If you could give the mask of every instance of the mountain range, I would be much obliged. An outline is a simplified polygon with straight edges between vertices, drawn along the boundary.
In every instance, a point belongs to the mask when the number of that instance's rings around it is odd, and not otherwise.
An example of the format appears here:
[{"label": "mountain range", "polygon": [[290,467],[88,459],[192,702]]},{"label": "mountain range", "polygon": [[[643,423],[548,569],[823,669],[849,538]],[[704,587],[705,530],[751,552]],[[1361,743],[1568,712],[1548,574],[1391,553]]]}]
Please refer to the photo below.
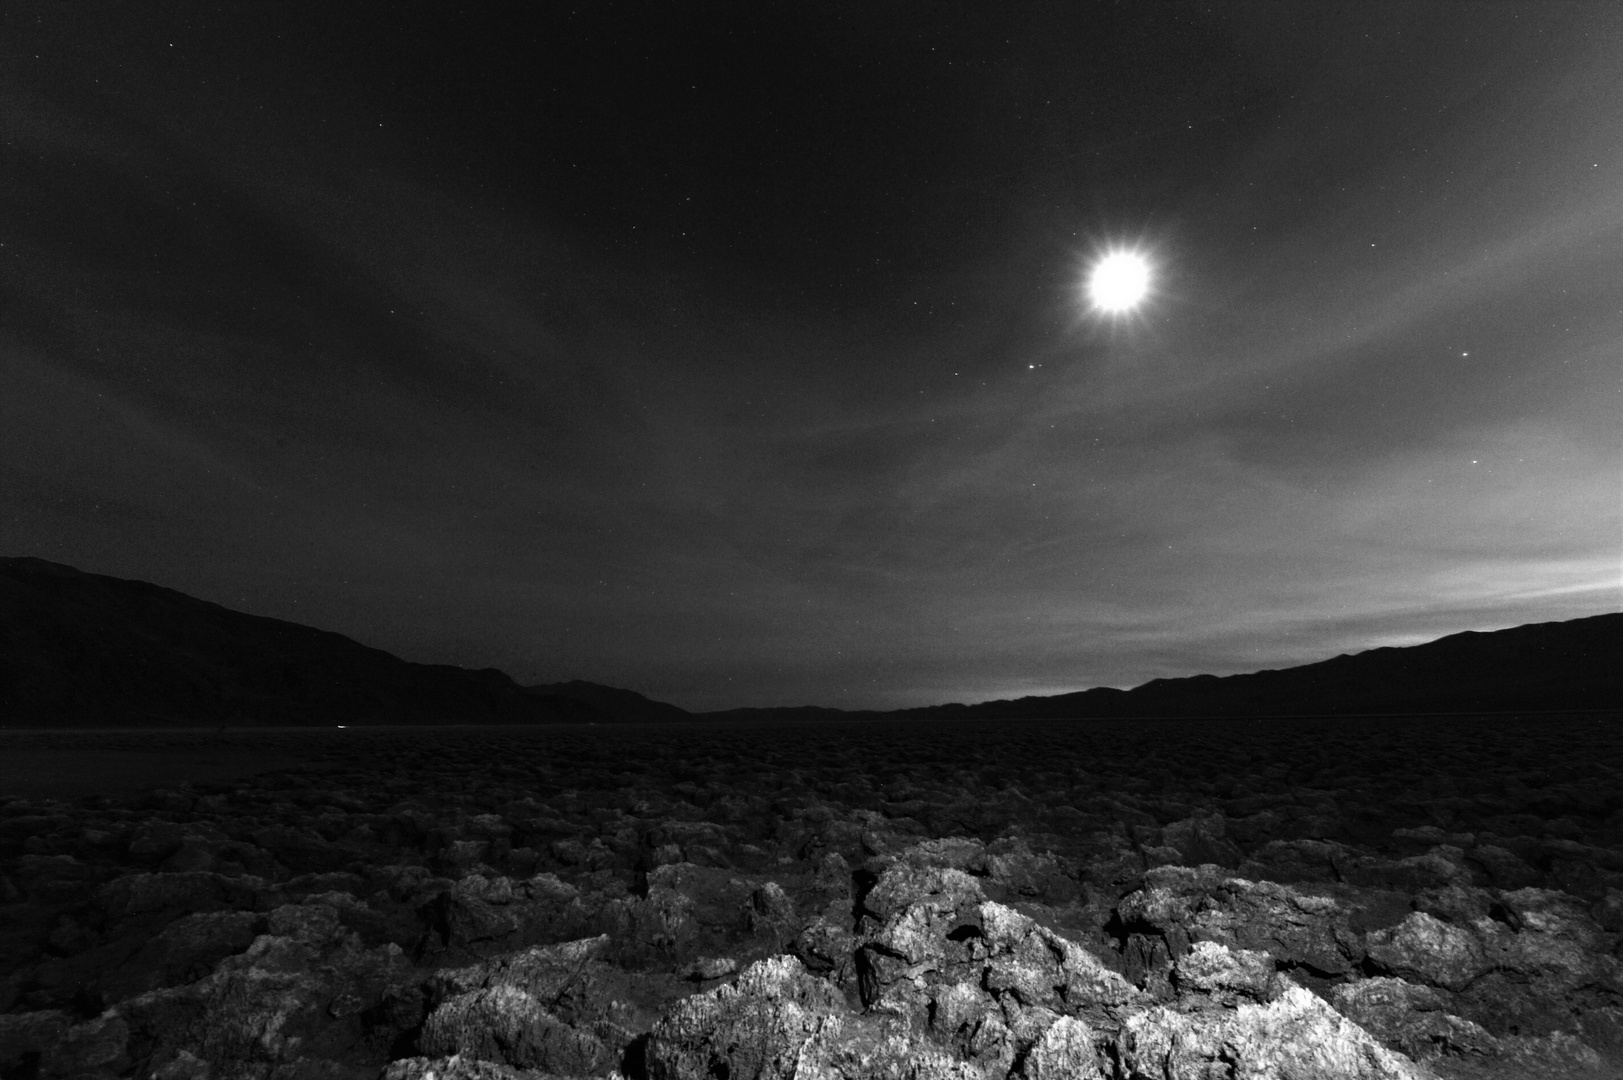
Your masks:
[{"label": "mountain range", "polygon": [[89,726],[166,726],[600,722],[612,719],[586,703],[565,695],[531,694],[499,670],[410,663],[337,634],[285,621],[246,614],[151,584],[88,573],[35,558],[0,558],[0,725],[22,727]]},{"label": "mountain range", "polygon": [[1466,631],[1416,646],[1380,648],[1296,667],[1220,677],[1208,675],[1156,680],[1130,690],[1099,688],[1069,694],[876,712],[810,706],[742,709],[696,714],[628,690],[578,680],[523,687],[499,670],[410,663],[332,632],[236,611],[152,584],[94,574],[35,558],[0,558],[0,727],[279,725],[720,721],[894,718],[941,719],[1225,717],[1616,710],[1623,707],[1623,614],[1614,613],[1487,632]]}]

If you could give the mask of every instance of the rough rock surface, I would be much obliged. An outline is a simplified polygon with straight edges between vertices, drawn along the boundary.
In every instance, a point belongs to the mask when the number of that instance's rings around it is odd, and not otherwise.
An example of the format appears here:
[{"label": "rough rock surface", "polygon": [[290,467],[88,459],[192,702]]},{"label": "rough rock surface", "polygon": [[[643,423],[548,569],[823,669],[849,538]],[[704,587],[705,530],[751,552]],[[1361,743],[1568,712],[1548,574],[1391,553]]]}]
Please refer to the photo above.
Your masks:
[{"label": "rough rock surface", "polygon": [[863,1009],[855,1012],[831,983],[817,978],[790,956],[758,962],[733,985],[687,1001],[652,1031],[646,1053],[651,1077],[683,1080],[717,1076],[850,1078],[893,1075],[920,1078],[1150,1077],[1168,1080],[1213,1075],[1309,1080],[1418,1080],[1427,1074],[1399,1052],[1392,1051],[1309,992],[1279,975],[1269,955],[1203,940],[1183,952],[1168,983],[1171,1004],[1161,1005],[1079,946],[1008,907],[985,899],[977,879],[951,865],[954,851],[943,844],[915,846],[883,868],[861,900],[857,970]]},{"label": "rough rock surface", "polygon": [[[1237,729],[1168,724],[1149,734],[1101,727],[895,728],[640,731],[632,741],[605,731],[346,733],[309,766],[227,786],[157,790],[133,799],[0,800],[0,1077],[333,1078],[788,1076],[825,1078],[1280,1077],[1602,1078],[1623,1076],[1623,796],[1598,726],[1551,726],[1549,755],[1525,730],[1493,754],[1438,723],[1408,728],[1353,746],[1334,728],[1289,741],[1236,745]],[[1403,772],[1417,760],[1446,763],[1448,784],[1428,789],[1434,766]]]},{"label": "rough rock surface", "polygon": [[624,1047],[635,1038],[636,1011],[629,1001],[624,972],[597,959],[610,941],[606,935],[552,946],[535,947],[499,960],[436,974],[428,983],[430,999],[436,1003],[424,1023],[418,1042],[424,1053],[572,1074],[599,1074],[618,1063]]},{"label": "rough rock surface", "polygon": [[794,958],[786,956],[757,962],[744,972],[734,984],[681,1002],[655,1026],[647,1044],[646,1058],[649,1074],[662,1080],[697,1080],[714,1075],[787,1079],[798,1074],[805,1045],[845,1011],[845,1001],[834,986],[809,974]]},{"label": "rough rock surface", "polygon": [[1119,1044],[1119,1057],[1127,1076],[1169,1080],[1216,1075],[1299,1080],[1418,1080],[1426,1074],[1401,1054],[1384,1048],[1363,1030],[1303,988],[1289,984],[1281,995],[1267,1004],[1243,1003],[1233,1009],[1187,1012],[1161,1005],[1130,1018]]}]

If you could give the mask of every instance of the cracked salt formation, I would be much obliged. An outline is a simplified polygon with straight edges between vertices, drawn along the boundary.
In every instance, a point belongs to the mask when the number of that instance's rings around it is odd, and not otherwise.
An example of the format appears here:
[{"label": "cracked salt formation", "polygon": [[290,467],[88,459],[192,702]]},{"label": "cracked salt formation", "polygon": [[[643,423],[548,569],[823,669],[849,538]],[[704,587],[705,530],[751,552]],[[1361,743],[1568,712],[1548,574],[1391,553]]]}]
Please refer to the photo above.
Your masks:
[{"label": "cracked salt formation", "polygon": [[240,782],[119,799],[0,802],[0,1068],[7,1077],[795,1077],[1284,1077],[1615,1078],[1623,1064],[1623,839],[1612,729],[1577,720],[1485,733],[1483,724],[1371,725],[1361,760],[1342,724],[1322,740],[1279,725],[889,725],[346,732],[343,745],[313,743],[308,733],[232,733],[241,749],[307,757],[305,765]]}]

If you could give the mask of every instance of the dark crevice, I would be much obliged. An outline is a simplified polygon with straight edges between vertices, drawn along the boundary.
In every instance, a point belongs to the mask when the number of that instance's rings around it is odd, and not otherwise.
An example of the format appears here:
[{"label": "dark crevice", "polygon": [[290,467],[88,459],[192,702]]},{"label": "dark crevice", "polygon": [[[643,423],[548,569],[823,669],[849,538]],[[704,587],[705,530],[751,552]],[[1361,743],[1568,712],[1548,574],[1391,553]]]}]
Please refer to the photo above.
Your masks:
[{"label": "dark crevice", "polygon": [[865,902],[878,880],[878,875],[866,867],[856,868],[852,873],[853,920],[852,929],[859,931],[863,917],[872,914],[865,908]]},{"label": "dark crevice", "polygon": [[1523,921],[1520,915],[1512,908],[1496,900],[1490,905],[1488,913],[1490,918],[1517,932],[1522,931]]},{"label": "dark crevice", "polygon": [[650,1037],[649,1033],[643,1033],[635,1038],[627,1047],[622,1056],[619,1065],[619,1072],[629,1080],[648,1080],[647,1048]]}]

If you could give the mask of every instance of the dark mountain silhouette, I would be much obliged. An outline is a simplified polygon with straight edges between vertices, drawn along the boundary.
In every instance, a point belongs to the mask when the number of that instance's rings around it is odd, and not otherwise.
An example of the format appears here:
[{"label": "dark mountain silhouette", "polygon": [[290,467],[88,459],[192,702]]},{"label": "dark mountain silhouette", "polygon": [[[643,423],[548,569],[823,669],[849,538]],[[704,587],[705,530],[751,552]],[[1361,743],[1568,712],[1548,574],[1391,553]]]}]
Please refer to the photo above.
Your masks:
[{"label": "dark mountain silhouette", "polygon": [[652,700],[637,692],[580,680],[524,687],[525,692],[533,695],[548,696],[583,702],[620,722],[653,722],[691,719],[693,714],[677,706]]},{"label": "dark mountain silhouette", "polygon": [[1100,688],[1069,694],[879,712],[816,707],[749,708],[696,714],[627,690],[580,681],[521,687],[500,671],[410,663],[332,632],[233,611],[156,585],[92,574],[35,558],[0,558],[0,726],[623,722],[786,720],[1221,717],[1615,710],[1623,706],[1623,613],[1452,635],[1419,646],[1377,649],[1292,668],[1221,677],[1209,675],[1157,680],[1130,690]]},{"label": "dark mountain silhouette", "polygon": [[1491,632],[1466,631],[1416,646],[1379,648],[1297,667],[1222,677],[1207,675],[1153,681],[1128,691],[1098,689],[1053,697],[982,703],[967,710],[974,716],[1211,716],[1334,715],[1464,712],[1549,711],[1623,708],[1623,614],[1610,614],[1559,622],[1532,624]]},{"label": "dark mountain silhouette", "polygon": [[890,712],[850,712],[812,707],[738,709],[701,715],[716,720],[790,719],[855,719],[881,716],[914,719],[1093,718],[1309,716],[1492,712],[1538,712],[1623,709],[1623,614],[1607,614],[1566,621],[1535,624],[1488,632],[1467,631],[1411,647],[1385,647],[1296,667],[1223,677],[1205,675],[1153,681],[1130,690],[1099,688],[1063,695],[924,707]]},{"label": "dark mountain silhouette", "polygon": [[410,663],[337,634],[283,621],[241,613],[152,584],[87,573],[36,558],[0,558],[0,724],[11,726],[514,723],[606,721],[611,718],[581,700],[527,692],[502,672]]}]

